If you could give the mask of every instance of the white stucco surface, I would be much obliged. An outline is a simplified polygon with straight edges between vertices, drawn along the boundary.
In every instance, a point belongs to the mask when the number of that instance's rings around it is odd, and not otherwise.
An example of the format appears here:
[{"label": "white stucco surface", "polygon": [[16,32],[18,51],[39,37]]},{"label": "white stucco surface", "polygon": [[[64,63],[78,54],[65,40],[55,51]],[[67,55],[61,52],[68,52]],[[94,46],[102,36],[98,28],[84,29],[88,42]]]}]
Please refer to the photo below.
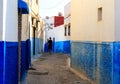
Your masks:
[{"label": "white stucco surface", "polygon": [[3,0],[0,0],[0,40],[2,40],[2,35],[3,33],[2,34],[3,28],[2,30],[3,26]]},{"label": "white stucco surface", "polygon": [[18,4],[17,0],[4,0],[4,1],[3,5],[4,3],[3,13],[4,17],[3,15],[3,40],[8,41],[15,41],[15,43],[18,39],[18,9],[17,11],[18,7],[17,8]]},{"label": "white stucco surface", "polygon": [[120,0],[115,0],[115,41],[120,41]]},{"label": "white stucco surface", "polygon": [[[63,41],[70,40],[70,36],[67,35],[66,37],[64,33],[65,33],[65,31],[64,26],[65,28],[64,24],[56,27],[54,27],[54,21],[54,17],[50,17],[49,19],[45,19],[44,22],[44,26],[45,24],[44,29],[45,35],[44,33],[45,42],[47,42],[47,38],[48,40],[50,36],[52,39],[55,38],[55,41]],[[53,24],[52,26],[49,24]],[[46,26],[46,24],[47,24],[47,25]],[[52,28],[52,29],[51,30],[51,28]]]}]

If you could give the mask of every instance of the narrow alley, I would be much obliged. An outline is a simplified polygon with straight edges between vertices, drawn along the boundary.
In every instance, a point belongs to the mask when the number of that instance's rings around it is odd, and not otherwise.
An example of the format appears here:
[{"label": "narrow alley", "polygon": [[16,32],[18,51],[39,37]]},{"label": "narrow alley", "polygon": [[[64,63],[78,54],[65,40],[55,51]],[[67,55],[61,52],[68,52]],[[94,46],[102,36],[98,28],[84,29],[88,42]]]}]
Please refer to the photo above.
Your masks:
[{"label": "narrow alley", "polygon": [[91,84],[87,81],[83,80],[77,76],[72,72],[71,73],[70,69],[68,65],[68,62],[69,56],[65,54],[54,54],[48,55],[50,54],[46,54],[42,56],[31,64],[33,64],[33,70],[29,70],[29,73],[27,79],[27,84]]},{"label": "narrow alley", "polygon": [[0,0],[0,84],[120,84],[120,0]]}]

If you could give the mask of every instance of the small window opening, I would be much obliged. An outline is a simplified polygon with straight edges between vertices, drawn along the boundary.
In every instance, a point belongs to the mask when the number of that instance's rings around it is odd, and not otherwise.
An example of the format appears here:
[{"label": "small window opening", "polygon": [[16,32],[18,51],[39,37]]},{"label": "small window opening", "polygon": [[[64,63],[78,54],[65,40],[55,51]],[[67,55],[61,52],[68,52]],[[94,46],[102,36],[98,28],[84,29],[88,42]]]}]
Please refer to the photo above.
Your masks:
[{"label": "small window opening", "polygon": [[101,21],[102,19],[102,7],[100,8],[98,8],[98,21]]}]

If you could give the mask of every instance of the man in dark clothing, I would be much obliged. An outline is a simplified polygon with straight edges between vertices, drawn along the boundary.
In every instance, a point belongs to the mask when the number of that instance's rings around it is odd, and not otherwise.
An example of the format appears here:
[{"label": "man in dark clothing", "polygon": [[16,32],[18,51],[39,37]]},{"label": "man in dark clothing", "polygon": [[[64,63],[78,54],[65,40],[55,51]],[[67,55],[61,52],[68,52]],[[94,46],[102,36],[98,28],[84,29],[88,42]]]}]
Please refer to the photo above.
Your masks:
[{"label": "man in dark clothing", "polygon": [[48,50],[50,54],[52,50],[52,43],[51,36],[48,41]]}]

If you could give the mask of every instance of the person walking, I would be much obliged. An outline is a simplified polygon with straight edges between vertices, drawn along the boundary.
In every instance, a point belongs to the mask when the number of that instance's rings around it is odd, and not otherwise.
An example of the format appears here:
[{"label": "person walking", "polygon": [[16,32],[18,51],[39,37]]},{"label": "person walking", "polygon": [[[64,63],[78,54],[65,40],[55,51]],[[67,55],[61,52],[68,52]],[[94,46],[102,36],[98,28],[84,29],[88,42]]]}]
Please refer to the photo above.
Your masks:
[{"label": "person walking", "polygon": [[48,41],[48,51],[51,55],[52,49],[52,41],[51,36]]}]

